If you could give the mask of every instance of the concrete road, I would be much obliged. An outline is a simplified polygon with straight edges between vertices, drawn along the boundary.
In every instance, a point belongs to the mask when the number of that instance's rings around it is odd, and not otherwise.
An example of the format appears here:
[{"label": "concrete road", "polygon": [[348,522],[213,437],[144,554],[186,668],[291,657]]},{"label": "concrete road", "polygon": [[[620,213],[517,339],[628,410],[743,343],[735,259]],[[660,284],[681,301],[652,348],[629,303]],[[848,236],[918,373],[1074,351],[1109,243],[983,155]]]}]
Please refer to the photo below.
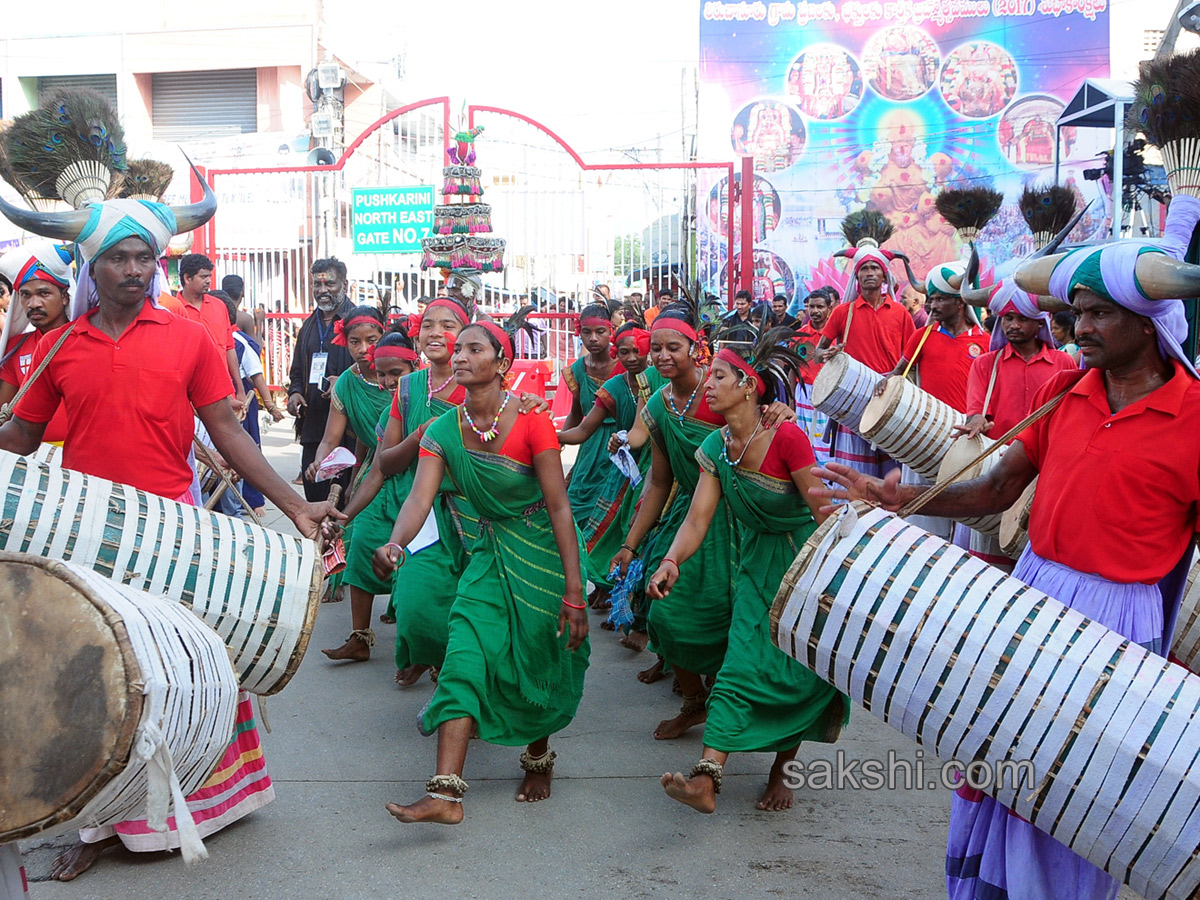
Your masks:
[{"label": "concrete road", "polygon": [[[551,740],[558,757],[553,797],[539,804],[515,804],[519,750],[473,743],[467,763],[466,821],[459,827],[400,825],[384,811],[385,802],[416,800],[433,771],[435,740],[418,735],[415,718],[433,690],[428,680],[404,691],[392,684],[394,627],[374,623],[380,644],[367,664],[330,664],[318,649],[339,645],[349,631],[349,602],[322,606],[309,652],[292,684],[266,704],[273,732],[261,734],[277,797],[274,803],[208,839],[208,861],[186,868],[177,854],[133,854],[121,849],[109,851],[94,869],[69,885],[46,881],[52,858],[71,836],[22,843],[33,900],[106,900],[171,897],[205,900],[348,897],[528,898],[773,897],[866,900],[944,897],[944,850],[950,794],[943,790],[801,789],[788,812],[764,813],[754,808],[772,757],[749,753],[731,758],[716,815],[702,816],[667,799],[657,781],[662,772],[689,769],[702,752],[699,729],[672,743],[652,740],[653,727],[679,707],[667,680],[645,687],[633,676],[652,659],[623,650],[593,615],[593,655],[582,706],[572,726]],[[799,759],[833,758],[837,748],[856,759],[916,758],[917,746],[856,707],[849,728],[837,746],[804,745]],[[275,426],[264,439],[266,453],[286,478],[295,476],[299,455],[285,426]],[[273,527],[291,528],[274,510]]]}]

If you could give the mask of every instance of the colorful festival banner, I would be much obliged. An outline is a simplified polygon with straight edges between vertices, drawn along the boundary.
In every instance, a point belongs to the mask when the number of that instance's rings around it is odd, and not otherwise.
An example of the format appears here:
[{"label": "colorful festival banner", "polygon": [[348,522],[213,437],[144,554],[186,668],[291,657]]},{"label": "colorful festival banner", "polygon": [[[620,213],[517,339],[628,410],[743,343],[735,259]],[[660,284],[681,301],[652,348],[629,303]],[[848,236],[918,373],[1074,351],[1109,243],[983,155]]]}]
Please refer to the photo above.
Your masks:
[{"label": "colorful festival banner", "polygon": [[[1015,204],[1024,186],[1053,181],[1056,118],[1084,80],[1109,75],[1109,27],[1106,0],[827,0],[823,2],[704,2],[700,5],[700,152],[708,158],[753,157],[754,293],[762,301],[780,292],[803,298],[808,289],[828,283],[845,284],[840,265],[831,265],[830,254],[845,245],[838,226],[845,213],[866,206],[885,212],[897,230],[888,246],[908,253],[919,278],[933,266],[965,255],[953,230],[937,213],[933,200],[942,189],[983,184],[1005,193],[1006,205],[979,238],[980,249],[1002,271],[1008,261],[1032,249],[1031,236]],[[724,179],[700,185],[700,273],[711,291],[721,294],[729,259],[728,185]],[[1084,179],[1083,170],[1101,167],[1100,152],[1110,148],[1111,132],[1067,127],[1061,133],[1061,182],[1077,191],[1081,206],[1102,196],[1098,181]],[[1108,217],[1104,202],[1097,201],[1077,233],[1099,233]],[[740,250],[740,221],[733,222],[733,254]]]}]

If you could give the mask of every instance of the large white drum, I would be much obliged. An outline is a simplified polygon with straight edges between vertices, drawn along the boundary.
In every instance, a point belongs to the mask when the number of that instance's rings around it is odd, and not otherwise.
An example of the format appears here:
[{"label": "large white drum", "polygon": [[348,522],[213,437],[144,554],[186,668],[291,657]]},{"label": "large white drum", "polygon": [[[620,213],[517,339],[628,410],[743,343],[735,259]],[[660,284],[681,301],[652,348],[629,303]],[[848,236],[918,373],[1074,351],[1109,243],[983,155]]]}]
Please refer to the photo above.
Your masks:
[{"label": "large white drum", "polygon": [[319,605],[320,561],[312,542],[67,469],[0,451],[0,549],[68,560],[123,583],[184,604],[225,638],[244,689],[266,695],[280,691],[295,673],[306,650]]},{"label": "large white drum", "polygon": [[897,375],[889,377],[882,396],[873,396],[862,413],[859,433],[891,457],[907,465],[932,482],[938,478],[941,462],[953,443],[953,426],[964,424],[966,416],[922,390],[910,381]]},{"label": "large white drum", "polygon": [[1024,490],[1014,505],[1002,514],[998,536],[1002,551],[1011,558],[1018,559],[1029,542],[1028,532],[1030,516],[1038,479],[1036,477]]},{"label": "large white drum", "polygon": [[983,761],[992,772],[1027,759],[1033,762],[1034,787],[1001,778],[987,792],[1042,830],[1147,897],[1193,898],[1200,884],[1200,679],[992,566],[882,510],[858,502],[825,522],[804,546],[783,581],[770,613],[779,647],[942,760]]},{"label": "large white drum", "polygon": [[163,829],[174,776],[180,798],[201,788],[221,760],[233,734],[239,690],[223,639],[183,606],[107,579],[88,568],[22,554],[0,552],[0,761],[0,844],[41,832],[54,833],[142,818],[154,825],[158,813]]},{"label": "large white drum", "polygon": [[1194,672],[1200,671],[1200,561],[1195,561],[1188,574],[1172,644],[1171,653],[1178,661]]},{"label": "large white drum", "polygon": [[812,399],[814,408],[852,431],[859,432],[859,421],[871,398],[873,390],[882,376],[843,351],[837,353],[823,365],[813,382]]}]

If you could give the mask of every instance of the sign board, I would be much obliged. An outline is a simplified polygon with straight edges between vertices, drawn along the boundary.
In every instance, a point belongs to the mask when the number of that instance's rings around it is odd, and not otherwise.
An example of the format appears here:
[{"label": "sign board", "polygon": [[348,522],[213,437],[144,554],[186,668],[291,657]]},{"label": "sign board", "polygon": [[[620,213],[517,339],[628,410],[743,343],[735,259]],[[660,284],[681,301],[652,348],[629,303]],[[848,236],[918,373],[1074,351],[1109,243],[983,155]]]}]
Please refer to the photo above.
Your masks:
[{"label": "sign board", "polygon": [[352,189],[352,229],[353,249],[354,253],[415,253],[421,251],[421,239],[430,236],[433,224],[434,187],[427,185],[405,187],[377,187]]}]

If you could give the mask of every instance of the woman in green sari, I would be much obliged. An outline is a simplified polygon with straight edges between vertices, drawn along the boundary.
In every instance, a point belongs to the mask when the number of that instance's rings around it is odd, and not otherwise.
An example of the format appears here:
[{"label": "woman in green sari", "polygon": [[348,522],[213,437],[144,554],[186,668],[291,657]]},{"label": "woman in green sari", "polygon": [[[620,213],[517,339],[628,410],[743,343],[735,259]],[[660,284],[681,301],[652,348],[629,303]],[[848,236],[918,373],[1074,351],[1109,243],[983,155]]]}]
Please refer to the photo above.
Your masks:
[{"label": "woman in green sari", "polygon": [[824,517],[807,489],[822,485],[812,471],[815,461],[809,439],[793,422],[772,429],[764,427],[759,399],[769,390],[788,397],[795,386],[779,383],[795,376],[799,359],[783,344],[792,330],[778,327],[761,336],[747,358],[730,348],[721,349],[714,360],[704,389],[710,409],[725,416],[728,425],[707,435],[696,454],[702,473],[685,520],[655,572],[648,578],[647,593],[657,603],[681,589],[681,570],[698,550],[721,507],[726,505],[735,519],[734,534],[739,548],[728,650],[709,697],[703,756],[688,776],[667,773],[660,779],[668,795],[702,812],[712,812],[721,787],[722,767],[731,752],[774,752],[776,756],[758,809],[775,811],[792,807],[793,793],[785,784],[784,765],[795,757],[801,741],[835,741],[849,715],[848,700],[802,664],[779,651],[773,642],[768,610],[796,553]]},{"label": "woman in green sari", "polygon": [[[388,543],[375,552],[375,568],[381,578],[405,563],[405,550],[430,510],[445,476],[468,498],[480,515],[480,529],[450,613],[449,642],[435,692],[421,719],[423,731],[438,733],[437,773],[426,785],[427,795],[410,806],[388,804],[388,811],[400,821],[456,824],[463,819],[462,797],[468,785],[462,778],[468,746],[473,730],[484,740],[508,746],[527,745],[519,763],[526,773],[515,799],[534,802],[549,797],[555,754],[548,749],[549,736],[571,722],[580,701],[589,652],[579,536],[566,495],[556,433],[549,417],[538,414],[521,415],[503,380],[514,359],[512,337],[493,322],[480,322],[462,329],[454,355],[455,378],[466,390],[465,404],[430,423],[422,440],[416,478]],[[527,307],[509,319],[509,328],[516,327],[532,307]]]},{"label": "woman in green sari", "polygon": [[[394,405],[394,397],[399,384],[413,372],[419,358],[405,330],[391,330],[368,353],[368,360],[377,373],[386,401],[372,426],[373,453],[369,454],[345,510],[348,516],[344,534],[346,566],[339,574],[341,582],[349,587],[351,596],[352,632],[341,647],[321,651],[332,660],[360,662],[368,660],[376,639],[370,623],[374,597],[387,591],[389,586],[380,584],[371,567],[371,556],[380,536],[380,527],[364,510],[374,505],[382,478],[379,472],[378,448],[389,418],[389,411]],[[391,519],[383,523],[383,531],[387,534]]]},{"label": "woman in green sari", "polygon": [[[647,399],[663,386],[665,380],[648,364],[649,334],[637,320],[624,323],[616,332],[613,341],[617,360],[624,371],[609,378],[596,392],[595,404],[580,424],[559,432],[560,444],[586,444],[596,434],[606,430],[606,423],[614,423],[613,436],[631,431]],[[628,469],[621,469],[609,459],[591,513],[585,517],[572,505],[584,539],[587,553],[587,577],[596,586],[612,589],[609,562],[620,549],[640,495],[640,482],[649,469],[651,453],[644,446],[627,452],[638,473],[637,481],[631,479]],[[603,453],[610,454],[606,445]]]},{"label": "woman in green sari", "polygon": [[[395,601],[404,597],[391,578],[381,579],[372,571],[373,550],[386,541],[413,482],[419,426],[461,403],[466,393],[454,380],[450,364],[455,339],[468,320],[464,308],[449,298],[440,298],[427,305],[417,333],[418,348],[430,363],[402,380],[380,421],[383,425],[378,458],[346,508],[357,536],[352,540],[347,555],[347,579],[360,586],[372,598],[378,594],[390,595],[389,612],[409,613],[419,618],[417,631],[441,636],[440,645],[444,650],[445,623],[457,580],[465,563],[461,558],[463,540],[451,530],[443,531],[439,520],[439,540],[421,552],[420,566],[429,578],[419,599],[397,611]],[[415,683],[426,670],[440,662],[440,653],[435,651],[425,664],[414,663],[406,638],[415,626],[407,620],[397,623],[397,683],[404,687]],[[351,634],[339,658],[368,660],[375,636],[369,629],[370,603],[365,606],[364,634]]]},{"label": "woman in green sari", "polygon": [[[610,354],[613,331],[609,309],[605,304],[592,304],[581,310],[578,333],[586,353],[562,372],[562,379],[573,395],[572,406],[564,425],[564,430],[573,431],[595,407],[597,394],[607,380],[623,371],[615,355]],[[591,516],[612,467],[607,448],[609,436],[617,430],[617,422],[606,409],[606,414],[581,444],[569,478],[568,495],[576,523],[583,529]],[[607,609],[611,585],[606,571],[591,579],[596,586],[588,601],[592,609]]]}]

